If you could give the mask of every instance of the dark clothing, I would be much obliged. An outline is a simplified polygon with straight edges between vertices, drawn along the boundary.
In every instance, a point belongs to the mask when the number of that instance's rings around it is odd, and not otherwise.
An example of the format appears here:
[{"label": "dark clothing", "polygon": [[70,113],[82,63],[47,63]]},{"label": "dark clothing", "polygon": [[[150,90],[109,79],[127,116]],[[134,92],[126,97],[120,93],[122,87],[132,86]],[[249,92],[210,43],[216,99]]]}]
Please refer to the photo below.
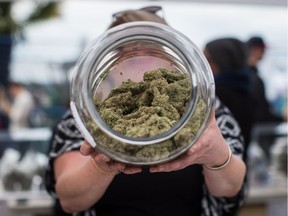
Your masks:
[{"label": "dark clothing", "polygon": [[247,47],[243,42],[235,38],[221,38],[208,42],[205,48],[207,58],[209,63],[213,70],[215,82],[216,94],[219,98],[230,110],[239,124],[244,137],[244,146],[243,159],[246,163],[247,154],[249,143],[250,145],[252,128],[254,123],[255,107],[255,102],[253,99],[251,81],[251,74],[247,68]]},{"label": "dark clothing", "polygon": [[96,206],[97,212],[97,216],[145,216],[149,215],[154,216],[165,215],[174,215],[189,216],[191,215],[200,216],[202,211],[201,202],[203,195],[202,187],[203,181],[203,177],[201,173],[202,169],[201,165],[195,165],[186,168],[180,171],[168,173],[150,173],[147,168],[140,173],[132,175],[119,174],[111,184],[106,192]]},{"label": "dark clothing", "polygon": [[218,76],[215,76],[216,94],[220,99],[230,110],[239,124],[243,134],[244,138],[245,146],[243,154],[243,159],[245,162],[247,158],[247,154],[248,146],[251,141],[251,132],[255,121],[254,117],[256,112],[255,101],[253,95],[251,91],[251,79],[250,72],[247,70],[237,73],[227,72],[219,74]]},{"label": "dark clothing", "polygon": [[[257,111],[255,115],[255,125],[277,125],[277,124],[285,121],[285,119],[284,118],[273,113],[272,108],[269,103],[266,97],[265,90],[265,86],[263,81],[259,75],[258,76],[258,71],[257,67],[253,66],[251,66],[252,87],[253,96],[255,100],[255,106],[257,106]],[[272,145],[274,144],[276,138],[277,137],[271,134],[262,134],[254,137],[255,141],[261,146],[265,153],[268,160],[270,160],[271,156],[270,150]]]},{"label": "dark clothing", "polygon": [[7,130],[9,126],[9,118],[5,113],[0,110],[0,130]]},{"label": "dark clothing", "polygon": [[257,67],[253,66],[250,67],[252,74],[251,72],[252,84],[252,89],[253,95],[255,99],[255,104],[257,107],[257,112],[255,115],[255,119],[256,123],[271,123],[282,122],[285,120],[280,116],[275,115],[272,111],[272,109],[266,97],[265,88],[263,80],[259,77]]}]

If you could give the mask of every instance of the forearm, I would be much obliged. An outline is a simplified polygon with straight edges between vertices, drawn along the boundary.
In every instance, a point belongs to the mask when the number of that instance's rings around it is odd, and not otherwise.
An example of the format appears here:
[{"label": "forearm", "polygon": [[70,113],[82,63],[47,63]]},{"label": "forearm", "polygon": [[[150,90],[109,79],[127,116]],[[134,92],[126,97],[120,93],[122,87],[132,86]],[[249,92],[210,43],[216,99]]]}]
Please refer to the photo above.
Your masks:
[{"label": "forearm", "polygon": [[[56,192],[62,206],[65,211],[70,212],[76,212],[85,210],[89,208],[99,200],[105,192],[107,188],[110,184],[114,177],[113,175],[104,175],[97,170],[90,157],[77,156],[79,160],[75,163],[74,161],[70,162],[75,164],[68,166],[73,168],[60,173],[61,173],[56,180]],[[57,160],[56,163],[61,163],[61,157],[58,162]]]},{"label": "forearm", "polygon": [[240,190],[243,184],[244,176],[245,176],[246,168],[244,163],[241,159],[236,156],[232,156],[230,163],[225,167],[223,169],[217,170],[211,170],[207,169],[204,165],[204,174],[205,182],[209,191],[213,196],[222,197],[232,197],[236,195]]}]

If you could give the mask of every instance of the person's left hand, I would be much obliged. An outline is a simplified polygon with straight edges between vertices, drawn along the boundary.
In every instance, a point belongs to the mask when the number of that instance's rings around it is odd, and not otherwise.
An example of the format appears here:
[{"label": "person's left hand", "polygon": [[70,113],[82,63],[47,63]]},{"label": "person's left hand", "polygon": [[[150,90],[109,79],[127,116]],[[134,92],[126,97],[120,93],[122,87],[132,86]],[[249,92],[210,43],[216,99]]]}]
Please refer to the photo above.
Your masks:
[{"label": "person's left hand", "polygon": [[209,125],[199,138],[188,151],[174,160],[159,165],[151,166],[150,171],[153,172],[167,172],[179,170],[193,164],[205,164],[209,166],[215,166],[223,164],[227,160],[229,153],[229,147],[222,135],[215,118],[215,112],[213,112],[210,119]]}]

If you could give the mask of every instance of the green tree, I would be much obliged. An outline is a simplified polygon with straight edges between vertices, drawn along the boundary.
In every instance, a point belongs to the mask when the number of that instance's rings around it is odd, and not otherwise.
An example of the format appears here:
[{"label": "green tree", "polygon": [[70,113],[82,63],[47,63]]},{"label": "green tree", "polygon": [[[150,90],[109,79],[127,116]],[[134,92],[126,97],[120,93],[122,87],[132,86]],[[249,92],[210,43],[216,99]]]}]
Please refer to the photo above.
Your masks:
[{"label": "green tree", "polygon": [[59,1],[40,1],[37,5],[37,1],[31,1],[35,3],[35,8],[31,13],[27,15],[26,19],[17,22],[14,18],[12,14],[12,7],[17,2],[12,0],[8,1],[0,1],[0,85],[6,86],[8,82],[9,76],[9,66],[11,58],[11,53],[13,46],[13,37],[17,34],[22,34],[24,29],[26,26],[36,22],[45,20],[49,19],[53,17],[59,16]]}]

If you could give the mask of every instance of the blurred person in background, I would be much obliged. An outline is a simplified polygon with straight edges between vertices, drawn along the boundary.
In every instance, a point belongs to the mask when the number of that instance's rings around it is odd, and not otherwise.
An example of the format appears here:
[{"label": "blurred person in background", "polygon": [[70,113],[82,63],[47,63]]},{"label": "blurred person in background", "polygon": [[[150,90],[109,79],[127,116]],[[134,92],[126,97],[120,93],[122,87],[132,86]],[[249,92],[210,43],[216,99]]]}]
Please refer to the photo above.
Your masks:
[{"label": "blurred person in background", "polygon": [[[192,148],[175,160],[159,165],[149,167],[131,166],[112,160],[94,149],[86,142],[77,128],[76,123],[69,109],[57,126],[51,144],[49,166],[46,175],[46,185],[48,192],[56,198],[56,215],[84,216],[88,215],[107,216],[121,216],[176,215],[212,216],[235,215],[243,200],[245,165],[241,158],[243,146],[240,128],[228,109],[217,99],[215,105],[215,111],[212,115],[208,127]],[[161,23],[167,22],[156,14],[161,8],[156,6],[133,10],[122,11],[113,15],[114,21],[110,27],[133,21],[149,21]],[[213,170],[202,164],[214,166],[221,169]]]},{"label": "blurred person in background", "polygon": [[33,96],[29,90],[27,90],[23,84],[18,82],[11,81],[8,85],[8,93],[11,98],[11,99],[6,98],[2,98],[0,101],[0,106],[1,108],[6,114],[9,118],[9,130],[11,131],[15,131],[21,129],[30,127],[30,120],[32,112],[34,108],[34,100]]},{"label": "blurred person in background", "polygon": [[258,124],[264,123],[275,123],[280,122],[287,121],[287,116],[279,116],[274,113],[272,107],[269,102],[266,96],[265,84],[259,74],[258,64],[263,58],[265,54],[267,47],[265,43],[263,38],[258,36],[254,36],[249,39],[246,43],[248,47],[248,53],[249,51],[248,60],[248,65],[252,72],[253,93],[256,101],[255,106],[258,106],[256,115],[255,113],[255,119]]},{"label": "blurred person in background", "polygon": [[5,112],[0,109],[0,130],[7,130],[9,126],[9,118],[5,113]]},{"label": "blurred person in background", "polygon": [[[0,107],[0,130],[8,130],[9,124],[9,118],[5,111],[3,110],[1,106]],[[0,104],[5,103],[6,103],[5,91],[4,87],[1,87],[0,85]]]},{"label": "blurred person in background", "polygon": [[245,43],[235,38],[220,38],[215,40],[214,40],[207,43],[204,49],[204,53],[211,67],[215,81],[216,94],[220,99],[230,110],[235,117],[239,124],[243,133],[245,146],[242,160],[247,161],[247,152],[251,139],[251,134],[255,121],[254,117],[256,113],[255,102],[254,96],[252,92],[251,74],[247,68],[247,49]]},{"label": "blurred person in background", "polygon": [[[269,161],[271,157],[271,148],[275,142],[276,136],[272,132],[274,127],[282,123],[287,121],[287,113],[284,112],[282,116],[281,116],[274,111],[272,106],[268,100],[266,95],[266,91],[265,84],[263,80],[260,76],[258,67],[260,62],[263,58],[267,50],[267,46],[263,38],[258,36],[254,36],[249,39],[246,43],[248,48],[248,66],[250,69],[251,74],[252,90],[255,100],[255,106],[257,110],[255,114],[255,130],[260,131],[255,135],[254,140],[261,146],[265,153],[265,158]],[[271,133],[261,132],[261,129],[266,127],[270,128]],[[270,75],[273,76],[272,72]]]}]

